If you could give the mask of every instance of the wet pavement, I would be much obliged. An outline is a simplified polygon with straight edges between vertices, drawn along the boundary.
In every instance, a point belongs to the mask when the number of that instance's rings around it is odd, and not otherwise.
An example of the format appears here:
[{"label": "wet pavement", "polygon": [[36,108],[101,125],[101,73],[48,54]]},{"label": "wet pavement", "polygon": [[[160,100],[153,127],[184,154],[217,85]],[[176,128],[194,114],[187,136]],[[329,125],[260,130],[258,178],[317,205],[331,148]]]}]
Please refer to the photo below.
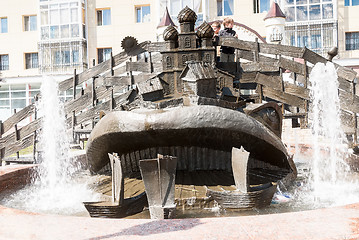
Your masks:
[{"label": "wet pavement", "polygon": [[[252,216],[209,218],[194,218],[167,220],[133,219],[107,219],[51,215],[32,213],[0,206],[0,240],[25,239],[49,239],[53,240],[62,239],[161,239],[276,239],[359,239],[359,203],[339,207],[298,212]],[[15,173],[20,173],[31,166],[10,166],[0,167],[0,183]]]}]

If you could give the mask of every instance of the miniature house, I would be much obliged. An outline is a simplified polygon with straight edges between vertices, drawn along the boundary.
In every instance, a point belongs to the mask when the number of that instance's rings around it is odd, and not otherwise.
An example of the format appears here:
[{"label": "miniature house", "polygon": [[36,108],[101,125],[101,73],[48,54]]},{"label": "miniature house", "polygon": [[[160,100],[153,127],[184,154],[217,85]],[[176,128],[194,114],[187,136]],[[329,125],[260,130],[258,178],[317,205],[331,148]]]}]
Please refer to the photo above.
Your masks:
[{"label": "miniature house", "polygon": [[210,64],[202,62],[196,61],[188,61],[187,65],[181,74],[180,77],[183,83],[183,90],[184,94],[193,95],[204,97],[215,98],[216,96],[216,76],[215,72],[213,68]]},{"label": "miniature house", "polygon": [[142,82],[135,84],[137,85],[138,93],[143,97],[141,98],[145,101],[154,101],[160,99],[162,99],[164,95],[163,88],[161,81],[158,77],[155,77]]}]

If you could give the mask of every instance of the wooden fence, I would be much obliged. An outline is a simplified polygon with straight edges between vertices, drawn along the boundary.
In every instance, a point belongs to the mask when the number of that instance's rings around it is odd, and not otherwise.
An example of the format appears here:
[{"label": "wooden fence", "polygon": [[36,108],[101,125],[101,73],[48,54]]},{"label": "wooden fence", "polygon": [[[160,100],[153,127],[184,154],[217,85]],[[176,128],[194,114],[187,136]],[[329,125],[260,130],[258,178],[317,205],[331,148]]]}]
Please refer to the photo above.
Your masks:
[{"label": "wooden fence", "polygon": [[[160,50],[155,44],[151,47],[151,42],[143,42],[128,52],[122,52],[99,64],[90,69],[78,74],[74,71],[74,76],[59,83],[59,91],[65,91],[71,89],[75,89],[79,85],[86,82],[88,86],[78,93],[73,90],[73,99],[66,102],[64,106],[67,122],[71,128],[74,137],[79,134],[86,134],[90,130],[82,129],[86,124],[93,123],[95,117],[99,116],[101,111],[110,111],[114,109],[119,109],[126,101],[131,94],[131,90],[124,94],[118,95],[117,93],[124,88],[131,88],[131,85],[144,79],[144,76],[132,76],[132,71],[142,70],[147,69],[149,75],[154,71],[162,72],[159,56],[152,57],[152,61],[148,62],[143,59],[133,64],[129,63],[121,67],[120,65],[130,60],[140,54],[152,50]],[[0,162],[33,162],[35,159],[37,131],[41,131],[41,118],[36,117],[36,109],[35,104],[31,104],[19,111],[3,122],[0,121]],[[34,145],[34,155],[30,158],[20,158],[19,151]],[[29,119],[33,120],[27,124],[19,128],[20,123]],[[119,75],[128,72],[128,76],[120,77],[114,75]],[[15,157],[9,157],[15,154]],[[115,82],[117,84],[110,84]]]},{"label": "wooden fence", "polygon": [[[219,64],[219,68],[229,71],[234,75],[238,76],[241,89],[250,89],[255,87],[256,93],[250,97],[259,101],[268,98],[280,102],[289,107],[290,113],[284,114],[284,118],[301,118],[301,127],[307,127],[308,114],[310,101],[308,80],[313,65],[319,62],[326,63],[328,60],[312,51],[306,48],[302,48],[275,44],[269,44],[254,42],[250,42],[232,38],[223,38],[220,42],[221,45],[233,47],[237,50],[237,58],[246,59],[246,63]],[[357,73],[353,70],[334,63],[337,71],[339,86],[339,92],[341,115],[344,130],[348,135],[352,134],[354,143],[356,145],[357,133],[357,115],[359,112],[359,98],[356,94],[356,80]],[[294,83],[283,81],[283,72],[289,72],[293,75]]]},{"label": "wooden fence", "polygon": [[[64,107],[67,121],[74,138],[90,132],[101,112],[122,109],[128,102],[133,93],[132,86],[162,72],[162,54],[151,54],[165,49],[164,43],[156,43],[144,42],[129,51],[119,53],[108,60],[83,72],[78,74],[74,71],[74,76],[59,83],[59,91],[65,91],[73,88],[73,99],[66,102]],[[326,62],[326,59],[307,49],[280,45],[243,41],[236,39],[221,39],[221,45],[237,48],[237,62],[224,64],[217,63],[218,67],[235,75],[239,81],[241,89],[256,89],[255,93],[248,96],[260,102],[267,98],[272,99],[290,107],[291,113],[283,115],[288,118],[300,118],[302,127],[307,126],[309,100],[308,77],[312,69],[310,65],[319,62]],[[37,131],[41,131],[41,118],[37,118],[35,105],[31,104],[13,115],[5,121],[0,123],[0,160],[7,162],[31,162],[35,160]],[[355,85],[356,71],[336,65],[340,86],[339,94],[341,101],[342,116],[347,132],[352,133],[357,139],[357,114],[359,110],[358,97],[355,92]],[[22,159],[19,155],[19,151],[33,145],[34,153],[31,159]],[[284,82],[282,76],[285,71],[290,71],[294,76],[294,83]],[[133,62],[131,58],[148,51],[148,58],[143,58]],[[76,94],[75,88],[84,83],[88,86]],[[20,122],[31,117],[31,122],[19,128]],[[143,74],[137,75],[132,73],[139,70]],[[9,158],[15,153],[16,157]],[[297,60],[302,58],[302,63]],[[244,58],[247,62],[240,60]],[[125,87],[127,91],[122,91]]]}]

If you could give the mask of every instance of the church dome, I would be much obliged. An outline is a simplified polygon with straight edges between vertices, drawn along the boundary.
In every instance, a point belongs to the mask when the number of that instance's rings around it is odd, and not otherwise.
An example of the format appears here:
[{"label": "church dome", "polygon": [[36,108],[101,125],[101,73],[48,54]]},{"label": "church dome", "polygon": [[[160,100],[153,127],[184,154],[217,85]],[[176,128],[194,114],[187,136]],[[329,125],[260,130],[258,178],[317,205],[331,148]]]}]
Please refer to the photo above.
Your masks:
[{"label": "church dome", "polygon": [[166,41],[170,40],[177,41],[178,37],[178,32],[174,26],[171,25],[169,26],[164,30],[163,35],[163,39]]},{"label": "church dome", "polygon": [[210,25],[205,21],[198,27],[197,32],[197,36],[201,38],[212,38],[214,34],[214,31]]},{"label": "church dome", "polygon": [[190,22],[195,23],[197,19],[197,16],[195,12],[187,6],[181,10],[178,15],[178,19],[179,23]]}]

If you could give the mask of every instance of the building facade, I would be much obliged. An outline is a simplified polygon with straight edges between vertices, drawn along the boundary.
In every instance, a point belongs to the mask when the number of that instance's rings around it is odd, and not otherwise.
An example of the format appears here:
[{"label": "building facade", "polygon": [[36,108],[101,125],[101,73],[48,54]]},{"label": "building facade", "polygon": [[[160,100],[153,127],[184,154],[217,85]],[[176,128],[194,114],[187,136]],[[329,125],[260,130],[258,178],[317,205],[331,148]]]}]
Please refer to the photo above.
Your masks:
[{"label": "building facade", "polygon": [[[271,4],[271,0],[254,0],[249,1],[227,0],[126,0],[119,1],[110,0],[13,0],[4,5],[0,10],[0,120],[4,120],[12,114],[15,109],[21,109],[30,103],[38,92],[45,75],[51,75],[59,81],[71,77],[75,68],[78,73],[110,58],[111,53],[116,54],[122,51],[121,42],[126,36],[134,36],[139,42],[146,41],[156,41],[160,39],[157,27],[167,7],[172,20],[178,26],[177,15],[182,8],[188,6],[195,11],[198,17],[196,27],[204,21],[222,20],[226,17],[232,17],[236,23],[235,28],[240,38],[247,40],[253,40],[258,37],[264,41],[267,36],[264,21]],[[359,1],[355,0],[280,0],[278,3],[286,16],[285,34],[282,43],[301,47],[305,46],[323,55],[333,46],[339,46],[339,54],[336,61],[346,66],[351,66],[355,68],[359,65],[359,17],[356,13],[359,9]],[[63,98],[69,98],[73,93],[63,93]]]}]

